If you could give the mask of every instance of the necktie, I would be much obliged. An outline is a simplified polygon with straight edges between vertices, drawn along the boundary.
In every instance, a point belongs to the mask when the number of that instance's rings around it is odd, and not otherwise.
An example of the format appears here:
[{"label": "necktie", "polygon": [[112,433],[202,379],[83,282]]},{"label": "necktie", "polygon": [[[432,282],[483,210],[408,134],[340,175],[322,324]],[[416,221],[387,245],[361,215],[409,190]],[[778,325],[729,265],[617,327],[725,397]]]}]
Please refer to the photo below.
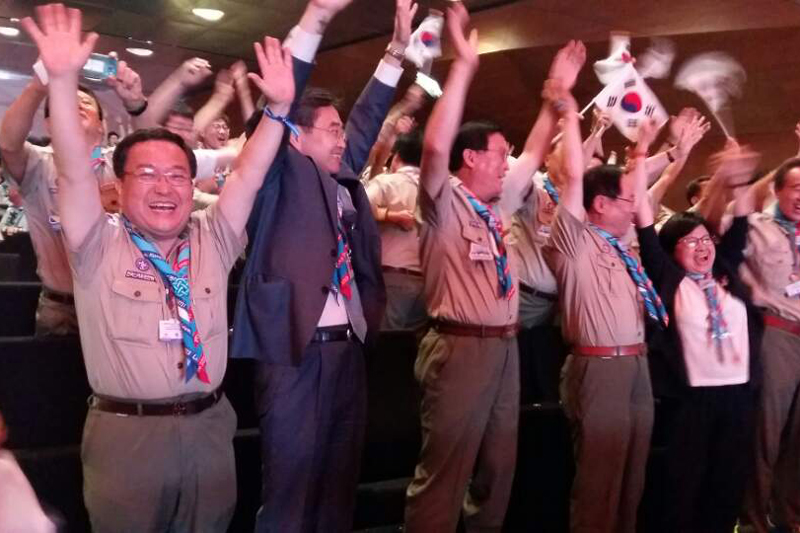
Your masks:
[{"label": "necktie", "polygon": [[550,179],[549,176],[545,176],[544,181],[544,186],[545,190],[548,194],[554,203],[557,205],[559,204],[559,195],[554,185]]},{"label": "necktie", "polygon": [[486,205],[476,198],[462,183],[461,187],[471,205],[476,212],[487,225],[495,243],[498,254],[495,255],[494,259],[498,277],[500,295],[508,299],[512,297],[515,289],[511,277],[508,262],[507,254],[504,243],[502,239],[503,230],[501,221],[496,216],[488,205]]},{"label": "necktie", "polygon": [[332,285],[335,292],[340,293],[349,301],[352,296],[352,292],[350,284],[353,278],[353,274],[350,257],[350,250],[342,220],[343,205],[341,199],[337,196],[337,256],[333,276]]},{"label": "necktie", "polygon": [[722,348],[722,340],[730,336],[727,324],[724,318],[717,294],[717,285],[711,273],[702,274],[696,273],[687,273],[688,277],[697,283],[703,291],[705,295],[709,310],[709,330],[716,346],[720,363],[725,361]]},{"label": "necktie", "polygon": [[191,258],[190,253],[190,246],[188,238],[182,238],[173,264],[171,265],[160,254],[154,244],[134,229],[129,221],[123,216],[123,223],[133,242],[141,252],[144,258],[150,261],[159,273],[166,287],[170,289],[177,307],[178,315],[181,326],[186,368],[185,377],[186,382],[196,375],[201,382],[210,383],[206,370],[206,359],[194,316],[190,292],[189,275]]},{"label": "necktie", "polygon": [[668,326],[669,320],[667,312],[659,296],[655,290],[649,278],[639,262],[619,243],[618,239],[613,236],[606,231],[590,223],[591,228],[608,242],[617,252],[619,256],[623,261],[629,273],[644,301],[645,308],[649,316],[657,322],[662,322],[664,326]]}]

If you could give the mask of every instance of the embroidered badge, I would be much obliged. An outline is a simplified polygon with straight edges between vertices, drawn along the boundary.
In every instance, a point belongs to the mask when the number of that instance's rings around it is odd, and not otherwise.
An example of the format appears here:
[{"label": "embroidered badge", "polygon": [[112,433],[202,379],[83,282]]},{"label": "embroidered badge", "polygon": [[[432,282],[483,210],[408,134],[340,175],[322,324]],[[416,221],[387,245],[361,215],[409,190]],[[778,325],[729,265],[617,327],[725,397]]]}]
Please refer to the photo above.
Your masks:
[{"label": "embroidered badge", "polygon": [[135,264],[136,268],[140,271],[144,272],[148,271],[150,267],[149,262],[145,259],[141,257],[140,257],[136,259]]},{"label": "embroidered badge", "polygon": [[135,271],[127,270],[125,274],[125,277],[139,280],[144,281],[152,282],[156,282],[156,277],[153,275]]}]

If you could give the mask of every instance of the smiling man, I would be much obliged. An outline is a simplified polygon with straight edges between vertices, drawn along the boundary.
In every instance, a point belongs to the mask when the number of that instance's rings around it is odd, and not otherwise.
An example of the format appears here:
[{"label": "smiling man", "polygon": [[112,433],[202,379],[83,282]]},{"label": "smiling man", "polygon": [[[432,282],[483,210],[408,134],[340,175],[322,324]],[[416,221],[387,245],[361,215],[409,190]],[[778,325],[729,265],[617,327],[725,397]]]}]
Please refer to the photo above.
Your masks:
[{"label": "smiling man", "polygon": [[121,215],[107,215],[103,210],[88,156],[90,145],[81,133],[81,118],[74,101],[78,75],[98,37],[94,33],[81,40],[81,12],[54,4],[37,8],[39,27],[28,17],[21,23],[35,42],[48,73],[54,152],[59,174],[58,198],[65,244],[74,281],[82,348],[89,382],[93,392],[85,426],[82,453],[85,502],[94,532],[143,531],[226,531],[235,506],[236,484],[232,441],[236,426],[236,415],[220,389],[227,362],[226,288],[229,271],[246,244],[244,229],[257,192],[277,150],[284,128],[279,118],[286,115],[295,93],[290,57],[273,38],[255,46],[262,77],[250,75],[266,97],[273,120],[263,120],[244,149],[219,201],[207,210],[192,214],[192,180],[198,167],[194,155],[180,137],[164,129],[141,130],[123,139],[114,153],[113,168],[121,183]]},{"label": "smiling man", "polygon": [[800,493],[795,475],[780,474],[782,470],[796,472],[792,467],[780,468],[779,464],[796,465],[800,448],[800,410],[795,407],[800,395],[800,258],[800,159],[794,158],[785,162],[775,173],[774,186],[778,202],[763,212],[750,216],[749,245],[746,251],[748,274],[745,278],[752,287],[754,302],[764,310],[765,331],[761,349],[763,379],[758,406],[755,464],[752,482],[748,484],[740,530],[764,533],[771,530],[770,521],[782,530],[793,531],[800,527],[800,518],[796,512],[800,505]]}]

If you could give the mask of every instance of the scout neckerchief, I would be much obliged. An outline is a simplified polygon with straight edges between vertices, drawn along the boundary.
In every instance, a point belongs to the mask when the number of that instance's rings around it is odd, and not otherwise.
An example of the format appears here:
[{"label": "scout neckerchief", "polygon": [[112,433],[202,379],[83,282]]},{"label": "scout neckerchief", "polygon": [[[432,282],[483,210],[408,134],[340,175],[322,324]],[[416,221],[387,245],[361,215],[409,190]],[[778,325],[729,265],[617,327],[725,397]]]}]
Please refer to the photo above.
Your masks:
[{"label": "scout neckerchief", "polygon": [[613,236],[609,233],[593,224],[589,224],[591,228],[602,237],[615,249],[627,268],[629,274],[636,285],[639,292],[643,298],[647,313],[651,318],[657,322],[661,321],[665,327],[668,325],[669,319],[667,312],[651,281],[639,262],[619,243],[618,239]]},{"label": "scout neckerchief", "polygon": [[[709,331],[717,349],[719,361],[724,363],[724,357],[722,349],[722,341],[730,336],[727,324],[724,318],[717,291],[717,285],[711,273],[704,274],[687,272],[687,276],[694,281],[703,291],[705,295],[709,310]],[[734,360],[738,363],[738,355]]]},{"label": "scout neckerchief", "polygon": [[352,292],[351,283],[353,279],[353,273],[351,263],[351,253],[342,221],[343,205],[337,189],[337,255],[332,283],[333,289],[336,293],[341,293],[345,299],[350,300],[352,296]]},{"label": "scout neckerchief", "polygon": [[787,232],[793,252],[793,257],[795,260],[795,267],[797,262],[797,252],[800,252],[800,223],[789,220],[780,210],[779,206],[776,204],[774,207],[772,212],[773,218],[777,224]]},{"label": "scout neckerchief", "polygon": [[486,205],[476,198],[463,183],[460,185],[472,207],[487,225],[494,240],[498,254],[493,254],[498,276],[500,295],[509,299],[514,295],[514,288],[509,269],[507,253],[502,239],[503,229],[500,219],[496,216],[488,205]]},{"label": "scout neckerchief", "polygon": [[141,252],[144,258],[150,261],[160,274],[164,283],[173,296],[176,304],[178,317],[181,325],[182,337],[185,355],[185,378],[187,383],[196,375],[201,382],[210,383],[206,370],[207,362],[197,328],[191,300],[189,277],[191,259],[190,254],[190,245],[188,237],[183,235],[179,244],[175,259],[172,265],[163,258],[153,243],[134,229],[126,217],[122,217],[123,223],[133,242]]},{"label": "scout neckerchief", "polygon": [[549,176],[545,175],[543,182],[545,190],[548,194],[554,203],[557,205],[559,204],[559,196],[558,192],[549,177]]},{"label": "scout neckerchief", "polygon": [[95,146],[91,153],[91,167],[95,174],[98,174],[101,169],[106,165],[106,161],[103,155],[101,146]]}]

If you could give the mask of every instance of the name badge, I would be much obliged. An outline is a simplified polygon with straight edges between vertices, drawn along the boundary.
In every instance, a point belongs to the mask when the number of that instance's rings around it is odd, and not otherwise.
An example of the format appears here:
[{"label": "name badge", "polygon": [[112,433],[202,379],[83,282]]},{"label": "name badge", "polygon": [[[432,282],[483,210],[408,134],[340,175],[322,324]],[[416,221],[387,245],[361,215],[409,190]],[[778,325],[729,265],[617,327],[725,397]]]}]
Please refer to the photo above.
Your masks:
[{"label": "name badge", "polygon": [[785,291],[788,297],[794,297],[800,294],[800,281],[796,281],[786,286]]},{"label": "name badge", "polygon": [[167,320],[159,320],[159,340],[168,342],[182,339],[182,330],[179,321],[175,319],[171,319]]},{"label": "name badge", "polygon": [[551,226],[549,225],[541,225],[538,227],[537,234],[540,236],[545,238],[549,238],[551,234]]},{"label": "name badge", "polygon": [[469,256],[470,260],[475,261],[493,261],[493,255],[491,250],[489,247],[481,245],[474,243],[470,243],[470,247]]}]

